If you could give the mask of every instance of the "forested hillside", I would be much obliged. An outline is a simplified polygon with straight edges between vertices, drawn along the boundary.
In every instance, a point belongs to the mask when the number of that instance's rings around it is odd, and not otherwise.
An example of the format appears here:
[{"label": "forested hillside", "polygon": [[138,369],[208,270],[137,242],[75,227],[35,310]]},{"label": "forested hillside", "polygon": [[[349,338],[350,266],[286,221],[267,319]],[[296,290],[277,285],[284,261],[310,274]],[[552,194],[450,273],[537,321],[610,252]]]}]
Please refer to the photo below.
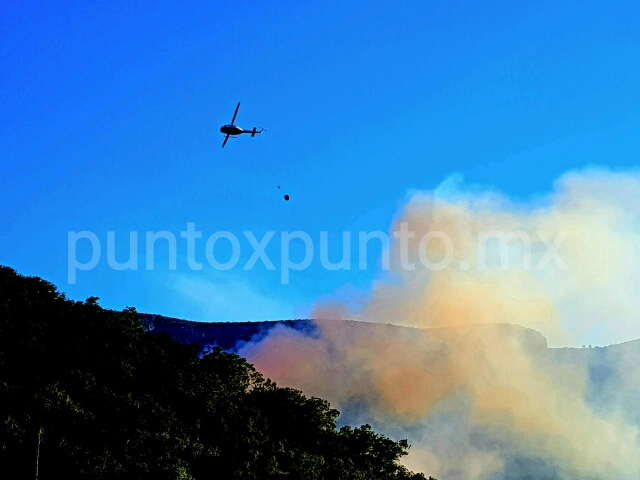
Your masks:
[{"label": "forested hillside", "polygon": [[3,478],[34,478],[37,469],[39,479],[104,479],[109,478],[158,479],[305,479],[418,480],[426,477],[408,471],[397,462],[410,448],[406,441],[393,441],[372,431],[369,426],[336,428],[337,411],[322,399],[305,397],[300,391],[276,386],[239,356],[216,349],[200,356],[198,347],[185,345],[164,334],[146,333],[135,308],[113,311],[100,308],[95,297],[83,302],[69,301],[52,284],[36,277],[24,277],[7,267],[0,267],[0,470]]}]

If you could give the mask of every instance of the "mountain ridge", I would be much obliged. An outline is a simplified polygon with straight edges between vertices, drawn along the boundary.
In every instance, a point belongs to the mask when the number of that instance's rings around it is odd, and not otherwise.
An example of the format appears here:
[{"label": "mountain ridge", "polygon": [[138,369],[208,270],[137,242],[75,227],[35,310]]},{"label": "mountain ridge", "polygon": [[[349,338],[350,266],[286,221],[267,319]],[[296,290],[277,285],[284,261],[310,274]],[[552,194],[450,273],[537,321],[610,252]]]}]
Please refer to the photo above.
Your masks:
[{"label": "mountain ridge", "polygon": [[[460,326],[432,327],[427,328],[349,319],[327,319],[317,318],[295,319],[262,320],[238,322],[234,321],[216,322],[183,319],[156,314],[140,313],[142,323],[146,331],[164,332],[184,343],[197,343],[203,347],[208,339],[218,339],[214,332],[236,331],[243,341],[249,341],[254,334],[262,335],[278,325],[286,326],[298,331],[315,332],[319,323],[334,322],[339,322],[345,325],[358,325],[364,327],[399,329],[409,329],[426,333],[434,331],[448,331],[477,330],[493,328],[500,328],[516,330],[529,333],[531,339],[538,337],[538,341],[543,344],[546,349],[554,351],[584,351],[623,348],[631,346],[636,346],[640,348],[640,339],[634,339],[604,346],[584,347],[549,347],[543,334],[536,329],[511,323],[475,324]],[[253,334],[246,338],[249,333]]]}]

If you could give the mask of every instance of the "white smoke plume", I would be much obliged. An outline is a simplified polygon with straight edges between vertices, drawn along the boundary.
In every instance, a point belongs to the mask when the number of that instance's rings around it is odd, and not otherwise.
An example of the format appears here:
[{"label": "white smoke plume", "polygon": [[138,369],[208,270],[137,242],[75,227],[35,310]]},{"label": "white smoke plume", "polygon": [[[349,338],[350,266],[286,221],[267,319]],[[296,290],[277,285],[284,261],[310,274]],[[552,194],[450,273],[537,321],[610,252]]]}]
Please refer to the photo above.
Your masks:
[{"label": "white smoke plume", "polygon": [[[638,380],[636,370],[640,348],[633,344],[608,363],[617,370],[595,393],[589,360],[580,356],[585,350],[562,351],[546,348],[596,343],[618,343],[640,337],[640,175],[636,172],[587,171],[568,173],[558,180],[552,193],[529,204],[518,204],[495,192],[470,191],[450,180],[434,191],[415,193],[393,224],[393,232],[404,226],[416,234],[403,247],[401,240],[392,247],[392,275],[375,283],[366,306],[356,313],[327,302],[318,305],[313,318],[323,318],[317,339],[286,328],[275,328],[264,340],[246,345],[240,353],[266,375],[278,382],[330,400],[352,424],[367,421],[390,435],[408,438],[413,446],[406,465],[444,480],[462,479],[481,480],[531,478],[638,478],[640,467]],[[433,265],[447,259],[444,269],[425,269],[425,259]],[[441,232],[426,244],[419,241],[430,232]],[[350,318],[370,322],[335,322],[336,318]],[[416,265],[414,271],[405,268],[410,261]],[[396,328],[385,323],[418,328]],[[527,246],[531,246],[530,266]]]}]

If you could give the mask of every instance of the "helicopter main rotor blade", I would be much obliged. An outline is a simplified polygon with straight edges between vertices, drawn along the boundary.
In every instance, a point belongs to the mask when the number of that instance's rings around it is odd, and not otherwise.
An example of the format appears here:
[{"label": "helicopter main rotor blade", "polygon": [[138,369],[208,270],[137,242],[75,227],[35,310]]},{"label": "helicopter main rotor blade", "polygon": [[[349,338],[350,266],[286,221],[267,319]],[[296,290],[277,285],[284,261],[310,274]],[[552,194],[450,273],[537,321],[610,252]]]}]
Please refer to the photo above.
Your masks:
[{"label": "helicopter main rotor blade", "polygon": [[229,138],[229,134],[228,136],[227,134],[223,142],[222,147],[223,147],[223,149],[226,144]]},{"label": "helicopter main rotor blade", "polygon": [[238,103],[234,113],[231,123],[231,125],[234,125],[235,120],[239,109],[240,103],[239,101]]}]

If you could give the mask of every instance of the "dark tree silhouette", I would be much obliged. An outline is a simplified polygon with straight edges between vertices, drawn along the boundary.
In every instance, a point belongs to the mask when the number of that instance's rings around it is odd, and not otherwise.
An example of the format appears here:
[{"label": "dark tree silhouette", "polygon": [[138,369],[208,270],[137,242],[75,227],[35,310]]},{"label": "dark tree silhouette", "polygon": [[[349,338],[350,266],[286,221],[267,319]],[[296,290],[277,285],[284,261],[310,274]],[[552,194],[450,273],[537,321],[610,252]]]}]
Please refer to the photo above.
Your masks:
[{"label": "dark tree silhouette", "polygon": [[152,479],[321,480],[426,480],[424,475],[412,473],[397,462],[410,448],[406,441],[395,442],[373,432],[369,426],[336,428],[337,412],[323,399],[306,397],[298,390],[278,387],[237,355],[214,349],[200,357],[198,345],[186,346],[162,334],[145,333],[135,308],[116,311],[100,308],[96,296],[81,302],[68,300],[50,283],[39,278],[19,276],[12,268],[0,267],[0,470],[8,479],[32,478],[36,471],[40,480],[62,477],[69,479]]}]

